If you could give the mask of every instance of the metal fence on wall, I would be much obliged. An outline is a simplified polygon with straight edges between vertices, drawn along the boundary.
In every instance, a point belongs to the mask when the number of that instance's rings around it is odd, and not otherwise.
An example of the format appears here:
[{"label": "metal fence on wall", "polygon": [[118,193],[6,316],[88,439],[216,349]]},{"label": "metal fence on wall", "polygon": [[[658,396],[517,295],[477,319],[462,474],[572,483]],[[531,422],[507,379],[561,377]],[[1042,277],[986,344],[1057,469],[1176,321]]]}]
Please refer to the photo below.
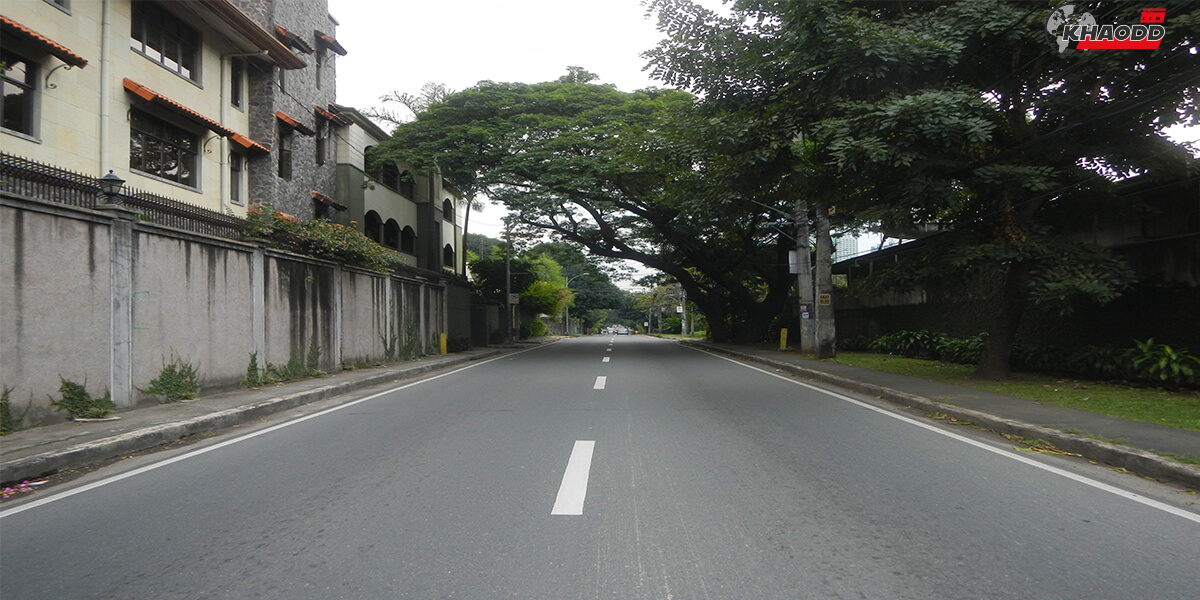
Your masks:
[{"label": "metal fence on wall", "polygon": [[[95,208],[100,199],[101,193],[97,178],[0,152],[0,191],[29,198],[85,208]],[[139,190],[124,188],[120,197],[122,204],[138,212],[142,220],[186,231],[231,239],[241,239],[247,224],[245,220]]]}]

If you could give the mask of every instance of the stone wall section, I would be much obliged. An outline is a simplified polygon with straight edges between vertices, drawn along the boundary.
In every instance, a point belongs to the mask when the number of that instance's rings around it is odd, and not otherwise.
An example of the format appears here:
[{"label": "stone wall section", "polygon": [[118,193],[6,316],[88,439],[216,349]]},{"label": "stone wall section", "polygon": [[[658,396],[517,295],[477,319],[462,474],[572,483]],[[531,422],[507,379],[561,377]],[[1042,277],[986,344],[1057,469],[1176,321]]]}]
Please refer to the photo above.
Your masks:
[{"label": "stone wall section", "polygon": [[[313,49],[312,55],[294,51],[307,64],[306,68],[285,71],[277,67],[254,67],[250,70],[249,93],[251,137],[271,149],[272,154],[249,160],[249,197],[252,204],[266,204],[303,220],[309,220],[326,215],[318,211],[312,195],[313,190],[336,200],[336,157],[333,144],[336,130],[315,115],[314,107],[326,108],[336,100],[336,70],[337,54],[318,45],[313,31],[319,31],[336,39],[336,21],[329,15],[327,0],[234,0],[234,4],[273,33],[277,24],[297,35]],[[317,136],[306,136],[297,131],[292,133],[292,174],[289,180],[279,177],[279,151],[281,125],[275,115],[278,110],[317,132]],[[317,163],[318,137],[322,134],[328,139],[323,165]]]}]

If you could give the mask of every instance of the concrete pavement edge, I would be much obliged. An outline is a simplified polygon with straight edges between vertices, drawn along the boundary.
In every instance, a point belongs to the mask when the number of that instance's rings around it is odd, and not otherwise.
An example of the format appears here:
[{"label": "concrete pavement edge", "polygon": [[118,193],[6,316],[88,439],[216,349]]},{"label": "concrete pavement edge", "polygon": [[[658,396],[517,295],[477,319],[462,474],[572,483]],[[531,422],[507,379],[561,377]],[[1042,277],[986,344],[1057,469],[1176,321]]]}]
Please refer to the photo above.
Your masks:
[{"label": "concrete pavement edge", "polygon": [[1200,490],[1200,467],[1177,461],[1143,450],[1074,434],[1051,428],[1010,419],[933,400],[890,388],[849,379],[781,361],[776,361],[709,344],[698,344],[686,341],[679,342],[703,350],[715,352],[779,369],[812,380],[855,392],[870,395],[893,404],[915,408],[931,413],[940,413],[957,420],[961,423],[974,425],[1000,433],[1047,441],[1062,450],[1078,454],[1087,459],[1126,469],[1142,476],[1184,485],[1193,490]]},{"label": "concrete pavement edge", "polygon": [[270,399],[195,417],[183,421],[147,427],[92,441],[79,443],[63,449],[53,450],[0,464],[0,483],[33,479],[57,472],[84,467],[92,464],[178,440],[184,437],[233,426],[310,403],[372,387],[400,378],[408,379],[434,371],[455,367],[509,353],[508,348],[496,350],[430,364],[407,365],[402,369],[384,369],[366,376],[298,392],[288,393]]}]

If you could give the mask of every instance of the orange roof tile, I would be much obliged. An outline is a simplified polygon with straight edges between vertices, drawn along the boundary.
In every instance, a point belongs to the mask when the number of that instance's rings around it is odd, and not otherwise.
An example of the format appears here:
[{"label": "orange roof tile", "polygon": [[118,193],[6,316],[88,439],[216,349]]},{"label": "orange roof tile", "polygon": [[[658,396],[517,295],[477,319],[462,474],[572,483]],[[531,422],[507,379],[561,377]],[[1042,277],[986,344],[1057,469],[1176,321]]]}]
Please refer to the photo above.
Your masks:
[{"label": "orange roof tile", "polygon": [[347,53],[346,49],[334,38],[318,30],[314,30],[314,35],[318,44],[325,47],[344,57]]},{"label": "orange roof tile", "polygon": [[37,44],[48,53],[58,58],[68,65],[82,68],[88,64],[87,60],[58,43],[0,14],[0,25],[4,31]]},{"label": "orange roof tile", "polygon": [[297,131],[307,136],[313,136],[316,132],[299,121],[280,111],[276,111],[275,115],[278,119],[291,127]]},{"label": "orange roof tile", "polygon": [[279,25],[274,26],[279,38],[286,44],[297,50],[310,55],[314,52],[313,48],[297,35],[291,32],[285,28]]},{"label": "orange roof tile", "polygon": [[187,118],[224,137],[229,137],[236,134],[232,130],[209,118],[187,107],[125,77],[123,81],[126,90],[147,101],[161,105],[178,113]]}]

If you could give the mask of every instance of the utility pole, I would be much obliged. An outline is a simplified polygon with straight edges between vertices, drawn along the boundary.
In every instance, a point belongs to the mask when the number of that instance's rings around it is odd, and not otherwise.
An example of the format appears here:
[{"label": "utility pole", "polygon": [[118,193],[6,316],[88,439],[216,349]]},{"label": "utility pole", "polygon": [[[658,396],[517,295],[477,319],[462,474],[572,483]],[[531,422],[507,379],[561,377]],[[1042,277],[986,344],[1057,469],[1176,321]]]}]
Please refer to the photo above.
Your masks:
[{"label": "utility pole", "polygon": [[506,251],[505,262],[506,284],[505,288],[506,324],[506,344],[510,346],[513,342],[513,311],[512,296],[511,263],[512,246],[511,237],[511,222],[505,219],[505,231]]},{"label": "utility pole", "polygon": [[822,202],[814,203],[816,238],[816,265],[815,269],[817,298],[815,319],[816,329],[816,354],[819,359],[835,358],[836,354],[835,345],[836,333],[834,311],[832,304],[832,244],[829,208]]},{"label": "utility pole", "polygon": [[802,198],[797,198],[793,218],[797,228],[796,241],[799,316],[800,322],[800,352],[806,354],[816,352],[814,310],[814,293],[809,244],[808,209],[807,202]]}]

